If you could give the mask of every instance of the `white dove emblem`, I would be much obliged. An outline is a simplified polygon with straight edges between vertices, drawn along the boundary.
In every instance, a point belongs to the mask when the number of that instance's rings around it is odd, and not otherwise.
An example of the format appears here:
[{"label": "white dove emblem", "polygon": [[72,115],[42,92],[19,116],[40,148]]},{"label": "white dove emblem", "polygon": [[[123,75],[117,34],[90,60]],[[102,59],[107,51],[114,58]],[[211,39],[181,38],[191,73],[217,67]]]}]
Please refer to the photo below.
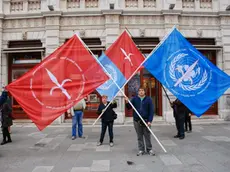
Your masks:
[{"label": "white dove emblem", "polygon": [[[190,66],[186,65],[182,66],[183,65],[178,65],[176,69],[177,70],[181,73],[182,76],[177,81],[174,85],[175,87],[183,81],[188,81],[189,79],[191,86],[193,83],[192,77],[193,78],[197,75],[195,74],[200,74],[200,68],[198,68],[196,72],[193,70],[197,64],[198,62],[198,60],[196,61]],[[184,71],[185,68],[185,73]]]},{"label": "white dove emblem", "polygon": [[133,66],[130,56],[135,54],[129,53],[128,56],[124,49],[120,48],[125,57],[125,60],[128,60],[130,62],[131,66]]}]

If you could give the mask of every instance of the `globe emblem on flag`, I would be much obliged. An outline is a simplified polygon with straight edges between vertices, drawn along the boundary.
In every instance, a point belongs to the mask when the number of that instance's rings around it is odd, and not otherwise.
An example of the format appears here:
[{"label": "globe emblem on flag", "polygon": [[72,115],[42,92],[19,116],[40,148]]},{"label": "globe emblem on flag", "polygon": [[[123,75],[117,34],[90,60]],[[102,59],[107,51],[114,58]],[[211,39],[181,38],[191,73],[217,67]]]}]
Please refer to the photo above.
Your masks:
[{"label": "globe emblem on flag", "polygon": [[[182,49],[172,54],[167,60],[165,67],[164,74],[164,78],[169,89],[170,87],[174,94],[179,95],[186,97],[196,96],[206,90],[206,89],[209,85],[212,78],[212,73],[210,69],[210,67],[207,63],[203,58],[202,56],[190,49]],[[207,67],[204,68],[202,64],[204,64],[205,63]]]},{"label": "globe emblem on flag", "polygon": [[103,66],[105,67],[105,68],[108,73],[109,73],[111,79],[111,77],[114,79],[112,80],[112,79],[107,80],[106,82],[99,87],[98,88],[98,89],[107,90],[112,86],[114,82],[113,81],[114,80],[116,83],[118,76],[117,78],[117,73],[115,69],[114,69],[112,65],[107,64]]},{"label": "globe emblem on flag", "polygon": [[[72,105],[74,100],[79,100],[83,92],[85,84],[85,78],[81,68],[75,61],[67,57],[53,57],[43,63],[37,68],[34,71],[30,80],[30,89],[33,97],[40,105],[49,109],[63,109]],[[67,83],[75,82],[79,83],[74,86],[70,86],[66,88]],[[67,74],[63,73],[62,69],[67,70],[72,70]],[[58,68],[52,69],[53,64],[58,63]],[[43,94],[50,97],[48,100],[43,98]],[[57,98],[61,100],[65,100],[64,103],[60,104],[60,101],[56,100]],[[38,85],[42,85],[42,89],[38,90]],[[68,69],[65,67],[68,66]]]}]

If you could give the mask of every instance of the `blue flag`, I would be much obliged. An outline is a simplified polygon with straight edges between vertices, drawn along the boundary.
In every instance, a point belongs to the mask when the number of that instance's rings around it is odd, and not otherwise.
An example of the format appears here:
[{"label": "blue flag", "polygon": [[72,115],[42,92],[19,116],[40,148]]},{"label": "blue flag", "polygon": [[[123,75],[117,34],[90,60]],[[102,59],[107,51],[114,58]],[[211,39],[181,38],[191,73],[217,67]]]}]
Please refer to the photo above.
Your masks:
[{"label": "blue flag", "polygon": [[110,75],[113,79],[112,81],[112,79],[107,80],[106,82],[96,89],[100,95],[107,95],[108,97],[108,101],[111,101],[115,96],[119,90],[115,83],[114,85],[114,83],[113,80],[116,82],[120,88],[125,84],[126,80],[126,78],[124,76],[114,63],[103,53],[99,58],[100,63],[104,66],[106,70]]},{"label": "blue flag", "polygon": [[[100,86],[97,90],[101,95],[106,95],[108,96],[108,100],[110,101],[115,97],[119,90],[118,89],[123,87],[126,82],[130,79],[140,66],[141,64],[145,59],[144,57],[138,49],[133,41],[127,31],[124,31],[119,37],[99,59],[99,60],[106,70],[111,76],[113,80],[111,79],[104,84]],[[116,84],[112,83],[114,79],[114,81]],[[117,85],[120,87],[118,88],[117,89]]]},{"label": "blue flag", "polygon": [[185,39],[179,31],[175,28],[158,48],[157,50],[152,52],[144,64],[144,67],[157,79],[184,104],[197,116],[200,117],[204,112],[208,110],[211,105],[230,87],[230,77],[214,65],[195,48]]}]

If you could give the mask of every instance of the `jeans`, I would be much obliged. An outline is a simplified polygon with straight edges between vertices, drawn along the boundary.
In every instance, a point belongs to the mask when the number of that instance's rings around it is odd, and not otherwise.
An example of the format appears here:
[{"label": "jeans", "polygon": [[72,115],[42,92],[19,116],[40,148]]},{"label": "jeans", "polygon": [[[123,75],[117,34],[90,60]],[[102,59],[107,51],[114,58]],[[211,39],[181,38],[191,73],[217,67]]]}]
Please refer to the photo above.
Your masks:
[{"label": "jeans", "polygon": [[144,139],[145,139],[146,149],[148,153],[151,149],[152,150],[151,138],[151,134],[147,127],[144,124],[140,125],[140,123],[136,121],[134,121],[134,127],[136,131],[137,135],[138,143],[138,147],[139,151],[145,151]]},{"label": "jeans", "polygon": [[83,112],[81,111],[74,111],[74,116],[72,116],[72,136],[76,137],[76,127],[78,124],[78,136],[81,137],[82,137],[83,133],[83,126],[82,122],[83,116]]},{"label": "jeans", "polygon": [[101,129],[101,131],[100,142],[103,143],[104,137],[106,132],[107,126],[108,126],[110,141],[111,142],[113,142],[113,121],[109,121],[105,122],[100,123],[102,124]]}]

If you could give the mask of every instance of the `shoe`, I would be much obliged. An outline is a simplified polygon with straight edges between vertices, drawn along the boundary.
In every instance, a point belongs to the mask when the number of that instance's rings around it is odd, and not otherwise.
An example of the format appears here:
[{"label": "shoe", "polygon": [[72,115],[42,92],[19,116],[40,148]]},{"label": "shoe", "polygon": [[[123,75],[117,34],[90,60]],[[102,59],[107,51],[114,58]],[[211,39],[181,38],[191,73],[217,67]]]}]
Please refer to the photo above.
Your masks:
[{"label": "shoe", "polygon": [[114,143],[112,142],[110,142],[110,147],[113,147],[114,145]]},{"label": "shoe", "polygon": [[186,136],[182,136],[178,138],[181,140],[185,138],[185,137]]},{"label": "shoe", "polygon": [[2,145],[6,144],[7,142],[6,141],[2,141],[1,144]]},{"label": "shoe", "polygon": [[84,139],[87,137],[83,136],[78,137]]},{"label": "shoe", "polygon": [[72,136],[72,140],[75,140],[77,138],[74,136]]},{"label": "shoe", "polygon": [[180,136],[179,135],[175,135],[174,138],[179,138]]},{"label": "shoe", "polygon": [[187,130],[187,133],[191,133],[192,131],[193,130],[189,130],[188,132]]},{"label": "shoe", "polygon": [[139,151],[137,154],[137,156],[142,156],[144,153],[144,151]]},{"label": "shoe", "polygon": [[147,152],[149,153],[148,154],[151,156],[155,156],[155,153],[151,150]]},{"label": "shoe", "polygon": [[13,141],[11,139],[6,141],[7,143],[11,143]]},{"label": "shoe", "polygon": [[103,143],[99,142],[98,141],[97,146],[101,146],[102,144]]}]

